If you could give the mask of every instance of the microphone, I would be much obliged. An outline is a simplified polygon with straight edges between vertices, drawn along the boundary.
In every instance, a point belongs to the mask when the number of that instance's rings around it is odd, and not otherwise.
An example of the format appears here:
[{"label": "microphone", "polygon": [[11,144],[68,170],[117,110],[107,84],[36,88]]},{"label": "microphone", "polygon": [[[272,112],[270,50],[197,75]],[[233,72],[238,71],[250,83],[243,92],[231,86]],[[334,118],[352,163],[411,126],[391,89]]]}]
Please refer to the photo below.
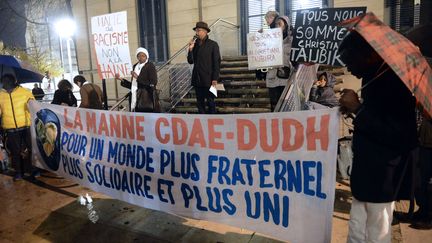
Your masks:
[{"label": "microphone", "polygon": [[193,38],[193,42],[194,42],[200,37],[198,35],[194,35]]}]

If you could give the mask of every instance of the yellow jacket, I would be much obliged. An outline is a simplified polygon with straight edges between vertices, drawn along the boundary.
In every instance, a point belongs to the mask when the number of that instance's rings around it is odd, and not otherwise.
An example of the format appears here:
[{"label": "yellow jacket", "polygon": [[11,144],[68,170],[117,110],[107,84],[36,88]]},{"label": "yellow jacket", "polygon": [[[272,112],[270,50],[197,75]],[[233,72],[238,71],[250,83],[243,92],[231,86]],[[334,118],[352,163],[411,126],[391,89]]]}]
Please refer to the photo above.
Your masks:
[{"label": "yellow jacket", "polygon": [[30,113],[27,106],[27,102],[31,99],[34,99],[32,92],[20,86],[18,86],[10,93],[3,89],[0,90],[0,107],[1,125],[4,130],[13,129],[25,127],[29,127],[31,123],[30,118]]}]

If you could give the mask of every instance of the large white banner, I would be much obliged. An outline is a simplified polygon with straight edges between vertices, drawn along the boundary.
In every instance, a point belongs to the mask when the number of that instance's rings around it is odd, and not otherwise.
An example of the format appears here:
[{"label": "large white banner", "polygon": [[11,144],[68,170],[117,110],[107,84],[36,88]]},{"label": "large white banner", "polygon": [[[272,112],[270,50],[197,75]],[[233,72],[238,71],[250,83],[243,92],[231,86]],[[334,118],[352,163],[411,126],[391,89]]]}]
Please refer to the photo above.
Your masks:
[{"label": "large white banner", "polygon": [[282,45],[283,37],[282,30],[278,28],[271,29],[265,30],[261,33],[257,32],[247,34],[247,42],[248,64],[248,69],[251,70],[268,68],[273,67],[278,67],[283,66],[283,43]]},{"label": "large white banner", "polygon": [[103,79],[114,78],[115,74],[119,73],[121,77],[130,76],[130,71],[132,70],[132,66],[130,56],[127,23],[127,12],[125,11],[115,13],[92,17],[91,21],[93,41],[96,55],[99,78]]},{"label": "large white banner", "polygon": [[338,130],[338,109],[295,112],[237,115],[203,115],[136,113],[102,111],[59,106],[31,101],[30,105],[32,124],[33,158],[37,165],[99,192],[144,207],[189,217],[213,221],[248,229],[293,242],[323,243],[330,242],[335,186],[335,177]]}]

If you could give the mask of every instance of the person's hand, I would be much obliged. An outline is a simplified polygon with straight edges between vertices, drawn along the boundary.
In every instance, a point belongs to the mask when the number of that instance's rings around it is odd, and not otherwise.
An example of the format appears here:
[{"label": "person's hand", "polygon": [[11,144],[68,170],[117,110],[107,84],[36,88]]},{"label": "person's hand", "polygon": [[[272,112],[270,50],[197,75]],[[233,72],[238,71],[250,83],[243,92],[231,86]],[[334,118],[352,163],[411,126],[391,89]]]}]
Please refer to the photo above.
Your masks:
[{"label": "person's hand", "polygon": [[324,87],[324,83],[325,85],[324,81],[320,80],[316,80],[318,81],[315,81],[313,85],[319,87]]},{"label": "person's hand", "polygon": [[217,80],[212,80],[212,86],[216,86],[217,84]]},{"label": "person's hand", "polygon": [[194,38],[193,37],[189,43],[189,47],[188,50],[190,53],[193,49],[195,45],[195,43],[197,39]]},{"label": "person's hand", "polygon": [[341,109],[340,109],[342,113],[347,114],[354,113],[357,111],[361,104],[357,93],[353,90],[351,89],[345,89],[341,91],[341,97],[339,101]]},{"label": "person's hand", "polygon": [[114,80],[118,80],[121,79],[119,74],[117,73],[116,73],[114,78],[116,79]]},{"label": "person's hand", "polygon": [[138,75],[135,73],[137,72],[131,71],[131,76],[136,79],[138,78]]}]

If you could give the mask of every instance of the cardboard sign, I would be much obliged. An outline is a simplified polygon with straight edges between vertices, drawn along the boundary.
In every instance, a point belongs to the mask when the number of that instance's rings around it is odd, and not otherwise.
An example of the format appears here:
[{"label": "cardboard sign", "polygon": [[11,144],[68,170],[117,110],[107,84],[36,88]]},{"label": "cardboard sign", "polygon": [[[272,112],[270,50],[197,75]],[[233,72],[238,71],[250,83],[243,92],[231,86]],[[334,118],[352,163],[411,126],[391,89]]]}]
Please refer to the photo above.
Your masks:
[{"label": "cardboard sign", "polygon": [[337,143],[339,122],[337,109],[330,109],[296,112],[282,112],[261,114],[207,115],[114,112],[60,106],[31,101],[29,105],[32,118],[31,128],[33,152],[33,159],[38,167],[45,168],[95,191],[104,193],[114,198],[148,208],[188,217],[214,221],[263,233],[286,241],[315,243],[330,242],[335,188]]},{"label": "cardboard sign", "polygon": [[261,33],[256,32],[252,33],[248,33],[247,38],[248,67],[249,70],[263,69],[271,67],[278,67],[283,66],[283,52],[282,43],[283,37],[282,32],[280,28],[275,28],[273,29],[265,30]]},{"label": "cardboard sign", "polygon": [[127,12],[125,11],[115,13],[92,17],[91,22],[93,39],[97,61],[98,73],[101,79],[113,78],[117,72],[122,77],[130,76],[130,71],[132,70],[132,66],[130,56],[127,23]]},{"label": "cardboard sign", "polygon": [[366,13],[366,7],[357,7],[353,8],[334,8],[301,10],[297,11],[293,42],[291,52],[291,60],[297,62],[310,62],[335,66],[344,66],[338,53],[339,44],[347,34],[347,29],[337,26],[338,23],[344,20],[352,18],[362,14]]}]

